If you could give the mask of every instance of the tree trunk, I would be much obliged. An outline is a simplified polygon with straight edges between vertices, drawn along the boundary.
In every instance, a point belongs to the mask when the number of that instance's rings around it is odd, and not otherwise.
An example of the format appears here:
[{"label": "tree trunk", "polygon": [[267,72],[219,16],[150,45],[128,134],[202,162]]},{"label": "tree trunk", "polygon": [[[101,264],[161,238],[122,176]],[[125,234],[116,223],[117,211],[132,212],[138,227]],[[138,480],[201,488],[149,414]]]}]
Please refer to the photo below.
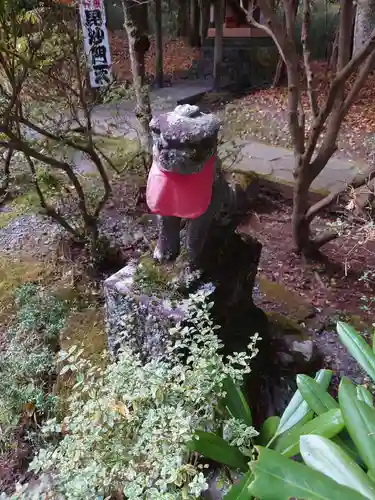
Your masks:
[{"label": "tree trunk", "polygon": [[6,154],[4,161],[3,171],[1,173],[1,178],[2,176],[0,187],[0,205],[5,202],[9,194],[10,174],[10,167],[14,152],[12,148],[9,148]]},{"label": "tree trunk", "polygon": [[310,225],[306,218],[306,214],[309,206],[308,201],[308,196],[310,183],[306,178],[306,169],[302,167],[299,170],[298,165],[295,170],[296,173],[293,191],[293,201],[292,224],[292,233],[296,251],[306,254],[310,252],[311,241],[310,236]]},{"label": "tree trunk", "polygon": [[338,52],[339,31],[339,29],[338,28],[336,31],[334,40],[332,44],[332,48],[329,63],[329,68],[334,71],[335,71],[337,66]]},{"label": "tree trunk", "polygon": [[155,27],[156,49],[156,81],[159,88],[163,88],[163,47],[162,24],[162,4],[161,0],[155,0]]},{"label": "tree trunk", "polygon": [[206,40],[209,25],[210,13],[210,4],[211,3],[206,0],[200,0],[200,45],[203,45],[205,38]]},{"label": "tree trunk", "polygon": [[283,59],[280,55],[277,64],[275,73],[272,86],[275,87],[279,87],[286,83],[286,69],[285,64]]},{"label": "tree trunk", "polygon": [[371,33],[375,26],[375,0],[357,0],[357,6],[356,13],[354,30],[353,47],[353,57],[361,50],[363,46],[370,37]]},{"label": "tree trunk", "polygon": [[189,44],[193,47],[200,47],[200,11],[198,3],[198,0],[190,0],[189,26]]},{"label": "tree trunk", "polygon": [[[280,55],[279,58],[277,65],[273,82],[273,87],[278,87],[286,83],[287,77],[286,67],[283,59]],[[295,19],[297,15],[299,3],[298,0],[293,0],[292,5],[293,10],[294,18]],[[284,27],[286,23],[285,13],[284,16]],[[291,21],[294,22],[294,20]]]},{"label": "tree trunk", "polygon": [[142,128],[142,145],[145,150],[151,154],[152,148],[152,144],[149,124],[152,118],[150,102],[149,91],[145,83],[145,55],[149,48],[150,43],[147,34],[147,2],[139,3],[135,0],[122,0],[124,16],[124,26],[127,34],[129,46],[129,51],[133,81],[133,86],[136,98],[136,115]]},{"label": "tree trunk", "polygon": [[214,90],[219,90],[221,82],[221,72],[223,53],[223,34],[224,12],[224,4],[225,0],[216,0],[214,7],[215,38],[214,55],[213,82]]},{"label": "tree trunk", "polygon": [[188,35],[189,15],[189,9],[188,0],[179,0],[178,2],[177,23],[178,23],[177,36],[181,37],[185,37]]}]

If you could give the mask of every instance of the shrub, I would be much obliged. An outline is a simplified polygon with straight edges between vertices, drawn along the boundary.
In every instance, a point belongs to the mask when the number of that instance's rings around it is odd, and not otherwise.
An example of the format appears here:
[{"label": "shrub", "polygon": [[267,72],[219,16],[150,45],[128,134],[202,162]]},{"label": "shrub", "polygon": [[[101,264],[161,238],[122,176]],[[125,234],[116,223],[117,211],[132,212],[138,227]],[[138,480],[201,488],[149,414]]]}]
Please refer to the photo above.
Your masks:
[{"label": "shrub", "polygon": [[26,407],[37,414],[50,414],[54,404],[54,398],[48,395],[48,378],[54,372],[55,364],[55,356],[52,344],[56,341],[58,333],[63,325],[66,312],[65,304],[35,284],[28,284],[20,287],[16,292],[15,301],[18,310],[13,324],[5,334],[5,346],[0,352],[0,419],[1,445],[4,450],[9,444],[9,439],[22,413]]},{"label": "shrub", "polygon": [[[329,371],[321,370],[326,373],[324,383],[317,377],[316,381],[305,375],[297,375],[298,389],[281,418],[272,417],[264,423],[256,449],[256,458],[240,483],[232,487],[227,498],[249,500],[255,497],[260,499],[281,498],[297,498],[329,500],[354,500],[375,499],[375,411],[372,394],[365,386],[356,386],[345,376],[340,383],[337,402],[327,391],[330,375]],[[350,326],[341,322],[336,326],[340,340],[363,369],[371,380],[375,383],[375,354],[365,340]],[[304,463],[298,463],[290,458],[300,456]]]},{"label": "shrub", "polygon": [[81,358],[74,348],[62,356],[68,363],[61,372],[75,372],[77,379],[65,419],[61,423],[54,419],[45,424],[44,431],[49,437],[62,437],[59,443],[53,441],[33,460],[32,469],[37,472],[53,471],[56,490],[72,500],[106,496],[117,490],[132,499],[197,499],[207,486],[204,474],[204,467],[190,451],[188,445],[197,429],[214,429],[221,424],[217,411],[219,399],[225,395],[224,382],[228,376],[240,383],[245,373],[250,372],[249,363],[256,353],[254,338],[247,353],[236,353],[225,359],[221,352],[222,345],[216,334],[216,328],[210,315],[212,304],[207,301],[208,290],[194,295],[189,299],[186,324],[170,330],[171,337],[166,358],[151,361],[143,365],[137,355],[124,348],[117,362],[110,363],[103,371]]}]

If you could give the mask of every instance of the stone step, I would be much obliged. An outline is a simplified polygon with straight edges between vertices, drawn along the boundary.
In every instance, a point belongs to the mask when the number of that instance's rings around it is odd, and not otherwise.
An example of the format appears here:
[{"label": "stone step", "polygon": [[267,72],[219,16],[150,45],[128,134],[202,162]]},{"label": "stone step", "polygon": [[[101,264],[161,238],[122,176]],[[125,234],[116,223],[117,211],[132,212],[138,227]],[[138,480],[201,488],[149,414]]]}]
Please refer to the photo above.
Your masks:
[{"label": "stone step", "polygon": [[[293,174],[294,164],[293,152],[283,148],[277,147],[254,141],[237,141],[235,153],[236,155],[236,160],[229,170],[235,175],[241,175],[250,179],[256,175],[261,185],[280,192],[289,199],[292,197],[294,178]],[[310,190],[312,199],[315,200],[324,197],[329,193],[345,187],[359,173],[364,172],[370,167],[366,164],[361,164],[346,160],[339,159],[334,157],[328,163],[322,172],[313,182]],[[225,152],[225,143],[222,149],[222,156],[228,156],[231,152],[234,154],[233,145]],[[228,167],[231,163],[231,157],[227,161]]]}]

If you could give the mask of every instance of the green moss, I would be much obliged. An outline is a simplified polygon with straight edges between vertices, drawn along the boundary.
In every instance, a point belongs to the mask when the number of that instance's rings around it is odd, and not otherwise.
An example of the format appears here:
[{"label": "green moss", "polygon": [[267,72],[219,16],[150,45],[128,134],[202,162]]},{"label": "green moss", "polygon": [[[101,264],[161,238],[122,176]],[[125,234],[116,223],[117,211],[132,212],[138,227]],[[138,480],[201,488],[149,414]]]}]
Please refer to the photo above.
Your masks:
[{"label": "green moss", "polygon": [[[234,180],[241,185],[245,189],[253,182],[257,180],[264,180],[272,184],[275,189],[282,194],[286,195],[292,192],[294,182],[283,179],[272,174],[263,174],[250,170],[243,170],[235,166],[231,170]],[[327,189],[319,188],[310,188],[309,192],[322,197],[328,196],[329,192]]]},{"label": "green moss", "polygon": [[134,286],[136,292],[155,296],[161,298],[167,298],[173,301],[181,299],[184,294],[184,285],[182,277],[187,265],[187,252],[183,247],[176,261],[162,264],[155,262],[151,256],[146,255],[141,258],[135,275]]},{"label": "green moss", "polygon": [[39,198],[34,188],[32,188],[23,194],[15,198],[7,205],[6,204],[7,210],[0,213],[0,228],[7,226],[13,219],[20,216],[30,212],[35,212],[40,206]]},{"label": "green moss", "polygon": [[257,182],[260,177],[260,175],[253,171],[249,171],[247,172],[236,170],[234,168],[232,176],[232,180],[235,184],[239,184],[242,188],[242,189],[246,190],[248,186],[252,184]]},{"label": "green moss", "polygon": [[32,282],[43,283],[48,282],[53,280],[55,275],[53,266],[47,262],[43,263],[38,261],[19,261],[14,259],[1,257],[0,260],[0,325],[4,327],[9,323],[15,311],[14,296],[15,290],[21,285]]},{"label": "green moss", "polygon": [[115,167],[117,169],[121,171],[123,170],[129,172],[140,172],[145,173],[144,162],[145,156],[140,149],[138,141],[129,139],[122,137],[113,137],[95,136],[95,142],[99,150],[103,152],[108,157]]},{"label": "green moss", "polygon": [[[100,366],[104,368],[108,360],[107,347],[107,338],[105,329],[103,308],[94,305],[80,311],[76,311],[71,313],[60,336],[60,345],[63,350],[67,350],[71,347],[75,345],[84,350],[82,356],[91,361],[93,365]],[[59,402],[57,412],[60,418],[64,418],[68,405],[68,399],[76,382],[76,378],[74,374],[68,373],[57,377],[55,385],[54,392],[58,397]]]},{"label": "green moss", "polygon": [[296,335],[301,337],[304,336],[304,331],[297,321],[291,318],[279,313],[275,312],[268,312],[267,315],[270,324],[270,328],[272,331],[275,326],[279,332],[288,335]]},{"label": "green moss", "polygon": [[263,277],[259,277],[258,280],[260,290],[268,300],[282,306],[285,312],[296,321],[303,321],[314,312],[313,307],[298,295],[287,288],[282,284],[273,282]]},{"label": "green moss", "polygon": [[135,286],[144,293],[158,295],[166,295],[170,289],[170,283],[173,277],[173,271],[171,267],[165,264],[160,264],[156,262],[149,256],[143,256],[141,259],[135,275]]},{"label": "green moss", "polygon": [[[59,337],[59,344],[63,349],[67,349],[74,344],[83,347],[85,356],[89,358],[96,364],[105,364],[106,357],[107,339],[105,331],[103,308],[94,296],[90,294],[87,286],[83,289],[79,289],[72,284],[70,275],[62,272],[51,262],[41,262],[34,260],[25,260],[21,261],[4,257],[0,257],[0,328],[7,328],[15,317],[17,311],[14,296],[15,292],[22,285],[29,283],[38,283],[64,302],[69,311],[67,319]],[[63,380],[58,379],[54,391],[62,400],[63,406],[74,382],[65,376]]]},{"label": "green moss", "polygon": [[65,327],[61,333],[60,342],[62,349],[67,350],[72,346],[76,345],[84,349],[84,355],[96,364],[101,364],[103,359],[103,353],[105,353],[107,346],[107,337],[105,332],[104,317],[104,313],[102,308],[94,304],[79,311],[72,312],[67,321]]}]

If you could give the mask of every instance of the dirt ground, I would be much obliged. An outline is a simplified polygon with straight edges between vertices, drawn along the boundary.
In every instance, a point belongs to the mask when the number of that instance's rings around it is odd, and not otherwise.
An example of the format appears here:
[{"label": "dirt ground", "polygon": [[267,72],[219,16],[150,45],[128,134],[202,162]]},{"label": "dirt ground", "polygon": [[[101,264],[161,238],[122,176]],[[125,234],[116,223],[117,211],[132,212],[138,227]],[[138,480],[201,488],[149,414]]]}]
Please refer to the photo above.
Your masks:
[{"label": "dirt ground", "polygon": [[[364,378],[359,366],[340,343],[335,330],[337,320],[348,322],[370,340],[374,311],[375,283],[371,278],[364,280],[364,275],[375,267],[375,240],[359,245],[355,236],[339,238],[324,247],[321,260],[307,261],[293,251],[293,245],[290,220],[292,207],[290,202],[267,192],[263,192],[250,213],[238,229],[242,232],[257,237],[263,246],[259,274],[260,289],[264,291],[259,305],[268,313],[281,315],[290,320],[297,322],[301,328],[310,332],[323,359],[324,366],[333,370],[337,381],[340,376],[349,376],[358,383],[362,383]],[[334,215],[327,215],[319,218],[316,222],[321,228],[335,219]]]}]

